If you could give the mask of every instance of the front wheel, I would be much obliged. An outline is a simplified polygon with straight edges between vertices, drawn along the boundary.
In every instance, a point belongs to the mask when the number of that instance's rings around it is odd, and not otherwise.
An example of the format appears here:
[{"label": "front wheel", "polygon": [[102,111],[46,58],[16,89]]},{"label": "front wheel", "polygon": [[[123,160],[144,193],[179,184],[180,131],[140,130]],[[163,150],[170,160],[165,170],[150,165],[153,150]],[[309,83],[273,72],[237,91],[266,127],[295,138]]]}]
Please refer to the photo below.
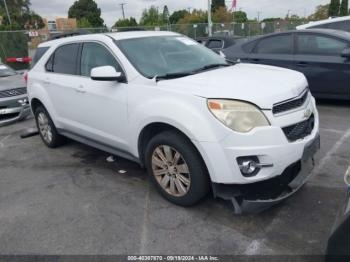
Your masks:
[{"label": "front wheel", "polygon": [[161,133],[152,138],[147,147],[145,156],[147,169],[151,180],[158,190],[166,199],[175,204],[183,206],[190,206],[195,204],[201,200],[209,191],[209,182],[208,173],[204,163],[199,154],[190,141],[182,135],[175,132],[167,132]]}]

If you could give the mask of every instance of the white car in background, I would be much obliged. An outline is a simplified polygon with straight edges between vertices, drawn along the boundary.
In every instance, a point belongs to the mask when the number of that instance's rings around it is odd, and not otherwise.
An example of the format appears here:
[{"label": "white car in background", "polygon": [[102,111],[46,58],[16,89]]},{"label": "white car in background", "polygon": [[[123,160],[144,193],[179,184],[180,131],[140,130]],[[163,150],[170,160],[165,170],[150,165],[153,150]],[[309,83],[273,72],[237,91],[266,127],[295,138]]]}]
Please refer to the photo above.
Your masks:
[{"label": "white car in background", "polygon": [[340,30],[350,32],[350,16],[345,16],[343,17],[330,18],[328,19],[317,21],[313,21],[303,25],[297,26],[297,30],[314,29],[327,29]]},{"label": "white car in background", "polygon": [[244,211],[257,211],[279,202],[296,192],[306,181],[313,165],[313,156],[319,147],[319,121],[315,101],[308,89],[308,83],[303,75],[294,71],[267,66],[244,64],[229,65],[223,58],[189,38],[170,32],[127,32],[71,37],[40,44],[39,49],[46,50],[28,74],[28,88],[30,101],[43,142],[50,147],[56,147],[64,142],[64,136],[137,162],[146,168],[154,185],[165,198],[178,205],[187,206],[197,203],[212,189],[213,195],[233,201],[237,213]]}]

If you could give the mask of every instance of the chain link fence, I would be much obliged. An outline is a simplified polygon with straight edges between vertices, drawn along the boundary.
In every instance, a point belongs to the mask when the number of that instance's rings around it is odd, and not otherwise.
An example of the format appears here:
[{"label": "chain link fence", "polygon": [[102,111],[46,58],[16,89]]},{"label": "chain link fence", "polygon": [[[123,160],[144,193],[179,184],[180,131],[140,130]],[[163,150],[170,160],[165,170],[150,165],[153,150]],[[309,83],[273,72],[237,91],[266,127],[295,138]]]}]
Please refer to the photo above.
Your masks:
[{"label": "chain link fence", "polygon": [[[0,31],[0,62],[6,63],[8,58],[14,58],[33,57],[36,47],[41,43],[58,37],[63,34],[67,36],[73,35],[73,31],[52,32],[41,30],[36,31]],[[261,35],[277,32],[281,32],[295,29],[299,25],[303,22],[285,21],[279,21],[277,22],[271,22],[267,23],[263,22],[259,23],[221,23],[212,25],[212,31],[213,35],[235,36],[246,37],[248,38]],[[109,28],[90,28],[76,29],[84,34],[133,31],[137,30],[160,31],[171,31],[183,34],[195,39],[200,37],[204,37],[208,36],[208,26],[207,22],[202,24],[173,24],[158,26],[139,26],[131,27]],[[27,68],[29,64],[19,63],[11,63],[12,67],[18,70]]]}]

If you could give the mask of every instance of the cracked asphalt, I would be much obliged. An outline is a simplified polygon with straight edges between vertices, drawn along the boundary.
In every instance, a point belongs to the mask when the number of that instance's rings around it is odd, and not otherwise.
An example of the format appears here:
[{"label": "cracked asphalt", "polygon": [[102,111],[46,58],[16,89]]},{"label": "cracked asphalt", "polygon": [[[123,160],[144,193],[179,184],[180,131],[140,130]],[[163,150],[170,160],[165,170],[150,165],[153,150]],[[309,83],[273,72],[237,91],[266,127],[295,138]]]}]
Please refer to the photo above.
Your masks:
[{"label": "cracked asphalt", "polygon": [[149,183],[145,171],[136,164],[120,158],[111,163],[106,161],[108,154],[84,145],[72,141],[64,146],[54,150],[46,148],[38,136],[25,139],[18,137],[24,128],[35,126],[33,119],[0,128],[0,254],[48,254],[52,255],[75,254],[95,255],[124,254],[196,254],[225,255],[240,254],[259,255],[263,254],[286,255],[318,255],[324,253],[328,237],[339,209],[344,204],[346,188],[343,181],[343,176],[350,164],[350,103],[320,101],[318,106],[320,111],[322,148],[316,157],[316,164],[311,181],[295,195],[281,204],[261,214],[236,216],[229,203],[208,196],[203,202],[194,207],[184,208],[173,205],[161,198]]}]

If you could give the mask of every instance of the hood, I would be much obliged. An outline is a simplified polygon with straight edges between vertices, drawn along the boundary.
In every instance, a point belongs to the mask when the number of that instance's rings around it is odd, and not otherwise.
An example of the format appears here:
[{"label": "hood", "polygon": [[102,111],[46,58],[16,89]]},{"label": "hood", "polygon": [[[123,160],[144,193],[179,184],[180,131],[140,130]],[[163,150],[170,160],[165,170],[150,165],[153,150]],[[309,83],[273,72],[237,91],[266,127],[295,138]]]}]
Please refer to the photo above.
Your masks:
[{"label": "hood", "polygon": [[11,89],[20,88],[26,87],[26,84],[23,75],[18,74],[16,75],[5,77],[0,77],[0,91],[3,91]]},{"label": "hood", "polygon": [[293,98],[299,95],[308,86],[307,81],[304,75],[298,72],[281,68],[269,66],[248,64],[239,64],[232,66],[213,70],[186,77],[171,80],[161,81],[157,84],[166,88],[173,88],[179,91],[190,92],[195,95],[207,98],[212,98],[233,99],[247,101],[255,104],[263,109],[271,109],[273,104]]}]

